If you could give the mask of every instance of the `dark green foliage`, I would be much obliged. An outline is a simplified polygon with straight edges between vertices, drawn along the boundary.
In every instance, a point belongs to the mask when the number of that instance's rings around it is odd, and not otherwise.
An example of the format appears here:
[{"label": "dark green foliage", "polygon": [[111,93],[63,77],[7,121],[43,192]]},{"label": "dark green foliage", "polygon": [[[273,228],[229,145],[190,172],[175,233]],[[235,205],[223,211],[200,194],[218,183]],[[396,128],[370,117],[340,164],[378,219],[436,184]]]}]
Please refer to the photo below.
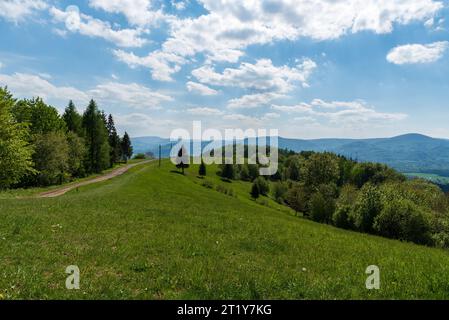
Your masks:
[{"label": "dark green foliage", "polygon": [[126,161],[130,159],[133,153],[133,149],[131,144],[131,140],[127,132],[125,132],[124,136],[121,142],[121,152],[122,156],[125,160]]},{"label": "dark green foliage", "polygon": [[235,177],[235,173],[234,166],[231,164],[224,164],[223,166],[222,164],[221,177],[229,180],[233,180]]},{"label": "dark green foliage", "polygon": [[139,160],[143,160],[147,158],[147,156],[143,153],[139,153],[135,155],[134,155],[133,159]]},{"label": "dark green foliage", "polygon": [[375,184],[379,184],[383,183],[387,181],[404,181],[405,177],[394,170],[384,165],[377,163],[358,163],[352,168],[351,175],[351,182],[360,188],[365,184],[369,182]]},{"label": "dark green foliage", "polygon": [[374,230],[380,235],[390,238],[414,242],[420,244],[430,244],[431,240],[429,219],[425,213],[409,200],[400,199],[396,199],[386,203],[379,215],[375,218],[374,225]]},{"label": "dark green foliage", "polygon": [[255,164],[248,164],[248,168],[250,181],[254,181],[258,176],[259,178],[259,166]]},{"label": "dark green foliage", "polygon": [[100,172],[110,166],[110,149],[108,137],[108,133],[103,115],[99,110],[95,101],[91,100],[86,110],[83,115],[83,127],[86,133],[85,137],[88,151],[87,159],[85,164],[86,170],[89,173]]},{"label": "dark green foliage", "polygon": [[267,196],[270,190],[269,182],[264,178],[262,177],[258,177],[258,178],[254,180],[253,184],[257,185],[258,186],[259,194],[265,196]]},{"label": "dark green foliage", "polygon": [[279,203],[283,204],[285,200],[287,195],[288,189],[288,185],[284,182],[280,181],[273,184],[273,196],[275,200]]},{"label": "dark green foliage", "polygon": [[177,157],[177,164],[176,166],[177,168],[182,170],[182,174],[184,175],[186,167],[187,168],[189,168],[189,156],[185,147],[186,146],[182,146],[178,152]]},{"label": "dark green foliage", "polygon": [[114,117],[110,114],[108,117],[107,123],[108,135],[110,150],[110,160],[111,166],[119,162],[122,154],[122,151],[121,140],[117,132],[113,118]]},{"label": "dark green foliage", "polygon": [[199,175],[202,176],[206,176],[206,166],[203,160],[201,160],[201,163],[199,167]]},{"label": "dark green foliage", "polygon": [[348,229],[354,229],[354,226],[355,227],[350,214],[351,210],[351,205],[341,204],[337,205],[336,209],[332,217],[332,221],[335,226],[339,228]]},{"label": "dark green foliage", "polygon": [[70,132],[70,131],[75,133],[79,136],[83,136],[82,120],[82,116],[78,113],[74,104],[71,99],[62,117],[65,122],[68,131]]},{"label": "dark green foliage", "polygon": [[324,223],[330,223],[333,214],[335,209],[335,200],[329,197],[319,191],[312,194],[312,195],[309,201],[310,218],[314,221]]},{"label": "dark green foliage", "polygon": [[307,214],[308,206],[310,195],[309,191],[305,188],[303,184],[298,183],[294,183],[289,189],[287,193],[286,201],[289,207],[290,207],[298,213],[299,212],[303,212],[301,213]]},{"label": "dark green foliage", "polygon": [[244,164],[245,165],[240,165],[239,175],[240,179],[240,180],[245,181],[250,181],[251,179],[249,172],[249,170],[248,165]]},{"label": "dark green foliage", "polygon": [[251,188],[251,192],[250,193],[252,198],[255,199],[259,198],[260,195],[259,186],[257,183],[253,183]]}]

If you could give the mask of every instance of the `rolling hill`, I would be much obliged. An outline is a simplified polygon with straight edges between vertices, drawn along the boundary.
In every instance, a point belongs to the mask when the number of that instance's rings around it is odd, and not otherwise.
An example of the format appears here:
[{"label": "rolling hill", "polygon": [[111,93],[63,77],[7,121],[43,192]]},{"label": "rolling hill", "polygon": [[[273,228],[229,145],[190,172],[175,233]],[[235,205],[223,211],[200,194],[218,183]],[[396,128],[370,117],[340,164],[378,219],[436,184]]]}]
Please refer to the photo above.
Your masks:
[{"label": "rolling hill", "polygon": [[[25,191],[26,198],[20,198],[22,191],[0,192],[0,292],[4,299],[247,299],[413,299],[449,299],[449,253],[445,251],[343,230],[305,220],[296,216],[286,207],[281,206],[268,197],[254,202],[249,196],[250,184],[242,181],[224,182],[216,174],[217,167],[211,166],[205,179],[196,178],[197,166],[189,167],[186,176],[179,175],[169,161],[164,160],[162,167],[158,167],[156,162],[133,168],[122,176],[96,184],[81,187],[57,198],[32,198],[32,191]],[[365,289],[366,268],[371,265],[379,266],[381,274],[381,290]],[[80,290],[65,289],[66,269],[68,265],[77,265],[81,270]]]},{"label": "rolling hill", "polygon": [[[444,176],[449,176],[449,140],[433,138],[418,134],[408,134],[390,138],[366,139],[324,139],[308,140],[279,138],[279,147],[289,149],[297,152],[302,151],[328,151],[351,157],[360,161],[368,161],[384,163],[402,172],[427,173],[438,174]],[[167,158],[170,148],[169,139],[165,139],[152,137],[134,138],[133,143],[137,152],[145,152],[150,151],[157,155],[159,143],[163,145],[163,156]]]}]

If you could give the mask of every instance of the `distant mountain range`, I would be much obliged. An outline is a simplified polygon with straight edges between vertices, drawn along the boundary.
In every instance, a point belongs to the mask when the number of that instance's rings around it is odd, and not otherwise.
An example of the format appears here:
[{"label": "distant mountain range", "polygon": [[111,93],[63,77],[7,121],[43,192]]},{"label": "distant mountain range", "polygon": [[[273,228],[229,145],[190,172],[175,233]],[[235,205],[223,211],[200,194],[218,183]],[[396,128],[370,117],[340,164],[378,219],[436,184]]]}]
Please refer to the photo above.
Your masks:
[{"label": "distant mountain range", "polygon": [[[449,140],[434,138],[419,134],[408,134],[390,138],[364,139],[317,139],[313,140],[291,139],[279,137],[279,148],[292,150],[297,152],[304,151],[328,151],[343,155],[361,161],[367,161],[384,163],[402,172],[411,172],[432,173],[445,176],[449,176]],[[135,153],[146,152],[151,152],[157,157],[159,145],[162,145],[162,157],[168,157],[170,148],[170,140],[158,137],[140,137],[132,139]],[[203,142],[203,146],[207,144]]]}]

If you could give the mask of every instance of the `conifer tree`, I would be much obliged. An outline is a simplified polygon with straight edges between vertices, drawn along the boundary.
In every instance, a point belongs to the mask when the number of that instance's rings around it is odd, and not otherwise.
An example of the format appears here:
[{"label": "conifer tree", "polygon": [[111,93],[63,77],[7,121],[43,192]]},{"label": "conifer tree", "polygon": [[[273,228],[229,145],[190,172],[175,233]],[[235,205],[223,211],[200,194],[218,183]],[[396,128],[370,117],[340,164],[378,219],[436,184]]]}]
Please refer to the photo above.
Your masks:
[{"label": "conifer tree", "polygon": [[132,156],[133,152],[133,146],[132,148],[131,140],[127,132],[125,132],[124,136],[121,142],[121,146],[122,156],[127,162]]},{"label": "conifer tree", "polygon": [[203,160],[201,160],[201,163],[199,167],[199,175],[202,176],[206,176],[206,166]]},{"label": "conifer tree", "polygon": [[118,162],[120,160],[121,150],[121,143],[120,138],[117,133],[112,115],[110,114],[108,117],[107,126],[109,139],[110,151],[110,158],[111,166]]},{"label": "conifer tree", "polygon": [[63,115],[63,118],[66,124],[67,128],[67,130],[75,133],[79,136],[82,136],[82,116],[78,113],[74,104],[72,100],[70,100],[68,106],[67,106]]}]

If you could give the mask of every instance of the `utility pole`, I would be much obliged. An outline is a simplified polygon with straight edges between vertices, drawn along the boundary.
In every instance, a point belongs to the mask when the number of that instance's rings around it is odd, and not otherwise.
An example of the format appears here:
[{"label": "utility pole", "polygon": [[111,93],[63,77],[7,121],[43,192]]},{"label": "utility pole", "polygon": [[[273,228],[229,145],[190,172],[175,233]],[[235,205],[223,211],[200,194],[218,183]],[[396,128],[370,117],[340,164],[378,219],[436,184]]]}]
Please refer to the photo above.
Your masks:
[{"label": "utility pole", "polygon": [[159,145],[159,167],[161,167],[161,145]]}]

